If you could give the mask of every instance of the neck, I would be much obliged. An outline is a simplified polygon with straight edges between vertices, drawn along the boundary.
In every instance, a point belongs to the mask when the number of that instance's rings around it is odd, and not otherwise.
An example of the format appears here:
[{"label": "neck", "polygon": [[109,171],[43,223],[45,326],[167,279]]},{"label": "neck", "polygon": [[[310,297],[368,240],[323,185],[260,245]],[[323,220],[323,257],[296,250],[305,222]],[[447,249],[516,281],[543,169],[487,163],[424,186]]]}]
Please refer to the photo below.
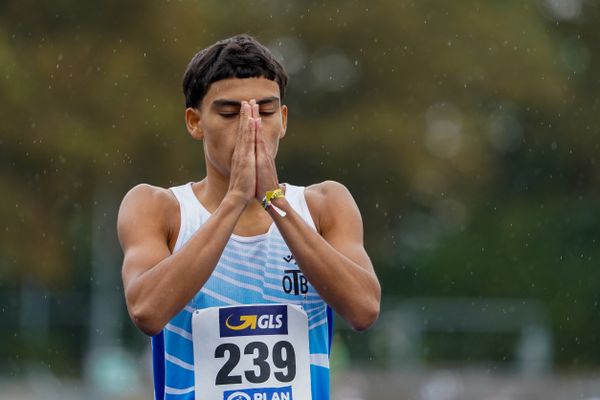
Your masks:
[{"label": "neck", "polygon": [[207,173],[206,178],[201,182],[203,183],[199,195],[205,206],[210,208],[211,212],[218,207],[227,193],[229,186],[229,181],[228,177],[220,176],[215,176],[215,174]]},{"label": "neck", "polygon": [[[199,184],[197,195],[204,206],[212,213],[216,210],[223,200],[229,189],[229,177],[222,174],[215,170],[209,165],[207,165],[207,176]],[[252,199],[248,204],[243,213],[243,216],[255,215],[257,213],[264,211],[260,203]]]}]

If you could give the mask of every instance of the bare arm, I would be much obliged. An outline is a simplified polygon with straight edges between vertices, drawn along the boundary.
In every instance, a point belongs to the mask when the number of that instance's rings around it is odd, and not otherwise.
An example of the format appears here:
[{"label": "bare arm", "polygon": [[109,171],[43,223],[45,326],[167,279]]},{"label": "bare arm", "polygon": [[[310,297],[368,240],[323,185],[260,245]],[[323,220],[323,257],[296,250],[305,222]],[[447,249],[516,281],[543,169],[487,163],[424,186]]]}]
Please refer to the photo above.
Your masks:
[{"label": "bare arm", "polygon": [[[268,207],[269,212],[296,260],[302,272],[324,300],[356,330],[366,330],[379,316],[381,290],[371,262],[363,246],[363,230],[360,212],[348,190],[341,184],[332,181],[328,181],[306,188],[306,198],[312,215],[316,216],[319,232],[314,231],[289,205],[285,198],[274,199],[272,203],[288,214],[282,218],[272,207]],[[257,199],[260,200],[267,190],[272,190],[279,187],[274,157],[265,140],[265,136],[259,120],[256,136]]]},{"label": "bare arm", "polygon": [[282,217],[270,207],[269,211],[304,274],[324,300],[356,330],[365,330],[378,318],[380,305],[380,287],[371,262],[363,246],[363,231],[360,213],[351,195],[343,185],[329,181],[307,188],[307,198],[309,206],[317,216],[320,233],[312,229],[290,206],[285,198],[274,200],[274,204],[286,212],[286,216]]},{"label": "bare arm", "polygon": [[[168,221],[179,213],[176,200],[167,190],[144,185],[137,186],[126,195],[120,208],[118,220],[118,234],[124,253],[122,276],[129,314],[137,327],[149,336],[159,332],[173,316],[180,312],[209,279],[244,209],[255,194],[255,143],[256,121],[251,116],[251,106],[245,102],[242,107],[236,145],[232,158],[229,189],[221,203],[213,214],[178,252],[171,254],[167,244],[169,234]],[[258,106],[253,104],[253,113],[258,115]]]},{"label": "bare arm", "polygon": [[243,200],[229,194],[207,221],[178,252],[171,254],[167,244],[167,232],[164,215],[176,200],[166,190],[139,184],[125,196],[119,213],[118,226],[119,237],[124,253],[122,275],[127,305],[132,320],[139,329],[150,336],[158,333],[174,315],[181,311],[206,282],[213,271],[245,205]]}]

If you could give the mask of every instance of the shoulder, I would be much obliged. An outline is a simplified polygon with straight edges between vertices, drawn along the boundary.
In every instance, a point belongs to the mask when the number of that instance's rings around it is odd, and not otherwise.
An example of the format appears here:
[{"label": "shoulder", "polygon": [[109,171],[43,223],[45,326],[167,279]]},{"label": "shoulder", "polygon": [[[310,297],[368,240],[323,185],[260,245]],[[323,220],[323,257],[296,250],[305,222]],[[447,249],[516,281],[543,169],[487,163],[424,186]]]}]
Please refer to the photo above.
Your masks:
[{"label": "shoulder", "polygon": [[168,228],[168,223],[174,215],[179,214],[179,204],[172,192],[164,188],[147,184],[138,184],[127,192],[123,199],[119,210],[118,223],[118,228],[119,232],[141,225],[153,225]]},{"label": "shoulder", "polygon": [[327,228],[339,215],[356,214],[360,217],[360,213],[351,193],[344,185],[336,181],[329,180],[305,187],[305,196],[308,207],[318,228],[321,232]]},{"label": "shoulder", "polygon": [[138,184],[126,193],[121,204],[121,208],[131,206],[139,206],[140,210],[153,211],[166,211],[170,208],[178,208],[178,203],[172,192],[168,189],[147,184]]},{"label": "shoulder", "polygon": [[305,188],[305,194],[307,201],[318,202],[329,200],[333,200],[341,198],[352,198],[352,196],[348,189],[342,184],[336,181],[328,180],[308,186]]}]

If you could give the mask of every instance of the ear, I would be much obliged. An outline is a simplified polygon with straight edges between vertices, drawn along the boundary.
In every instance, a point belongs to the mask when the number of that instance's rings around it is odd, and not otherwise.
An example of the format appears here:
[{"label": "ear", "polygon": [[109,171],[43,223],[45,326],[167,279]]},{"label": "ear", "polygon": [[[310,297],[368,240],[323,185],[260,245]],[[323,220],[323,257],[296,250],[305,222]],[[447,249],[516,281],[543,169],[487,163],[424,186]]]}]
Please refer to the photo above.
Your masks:
[{"label": "ear", "polygon": [[191,136],[196,140],[203,140],[203,133],[201,125],[201,119],[199,110],[194,108],[188,107],[185,111],[185,119],[186,127]]},{"label": "ear", "polygon": [[286,133],[287,126],[288,108],[286,105],[282,105],[281,107],[282,125],[283,128],[280,137],[280,139],[284,137]]}]

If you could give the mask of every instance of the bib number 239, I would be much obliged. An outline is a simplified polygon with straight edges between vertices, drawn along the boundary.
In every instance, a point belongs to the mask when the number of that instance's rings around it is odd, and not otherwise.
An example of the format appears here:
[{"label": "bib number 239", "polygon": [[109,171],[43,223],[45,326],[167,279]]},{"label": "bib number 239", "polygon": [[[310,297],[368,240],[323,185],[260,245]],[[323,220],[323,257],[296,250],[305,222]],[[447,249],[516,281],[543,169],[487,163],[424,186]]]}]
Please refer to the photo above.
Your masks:
[{"label": "bib number 239", "polygon": [[298,307],[290,305],[272,305],[268,304],[203,309],[195,311],[192,320],[192,330],[194,353],[195,399],[244,400],[311,400],[308,340],[308,323],[306,314]]},{"label": "bib number 239", "polygon": [[[276,380],[283,383],[287,383],[293,381],[296,376],[296,359],[294,347],[289,341],[282,340],[275,343],[272,350],[272,360],[269,360],[270,353],[268,345],[260,341],[254,341],[247,344],[244,348],[243,355],[251,355],[254,368],[243,373],[246,380],[251,383],[258,384],[266,382],[271,375],[271,364],[280,370],[273,373]],[[240,384],[243,382],[242,375],[231,375],[232,371],[236,368],[241,358],[241,352],[239,347],[233,343],[221,343],[215,350],[214,356],[216,359],[228,356],[227,360],[217,374],[215,381],[215,385]]]}]

